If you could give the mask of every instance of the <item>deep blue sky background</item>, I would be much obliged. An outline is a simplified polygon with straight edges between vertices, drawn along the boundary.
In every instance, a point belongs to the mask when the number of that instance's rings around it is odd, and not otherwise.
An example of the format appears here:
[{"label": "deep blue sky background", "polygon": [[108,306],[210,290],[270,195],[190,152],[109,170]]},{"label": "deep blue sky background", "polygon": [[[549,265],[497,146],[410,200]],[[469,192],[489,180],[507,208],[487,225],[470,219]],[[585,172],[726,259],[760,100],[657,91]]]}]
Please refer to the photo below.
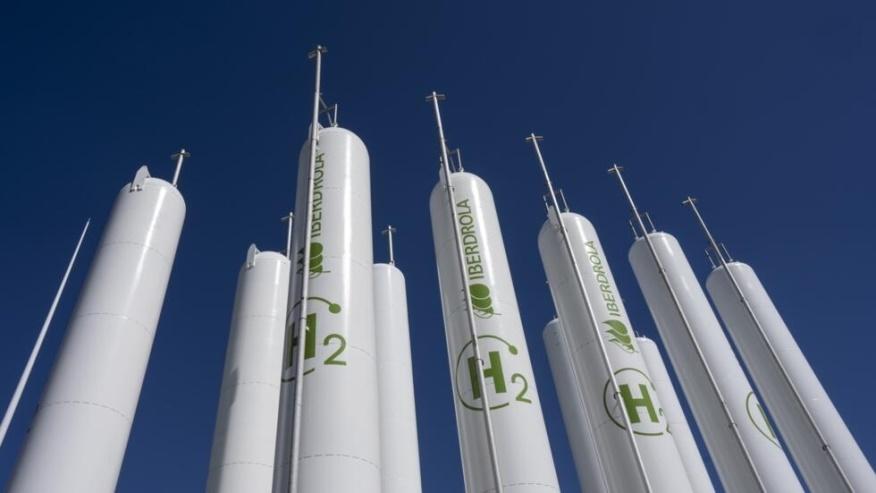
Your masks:
[{"label": "deep blue sky background", "polygon": [[[371,153],[375,232],[388,222],[398,226],[397,260],[408,281],[423,478],[427,493],[463,490],[427,205],[436,176],[437,147],[431,111],[423,98],[433,87],[448,94],[444,115],[451,146],[462,146],[467,169],[485,177],[495,194],[562,487],[575,492],[577,484],[543,348],[541,329],[554,313],[536,248],[536,234],[544,218],[541,180],[525,135],[532,130],[545,135],[544,153],[572,208],[589,216],[597,227],[638,332],[656,334],[625,256],[631,241],[626,207],[614,180],[604,172],[614,160],[624,165],[635,196],[660,227],[677,235],[701,277],[707,274],[703,239],[680,199],[695,193],[711,225],[734,255],[754,265],[866,454],[876,458],[876,427],[872,426],[874,321],[874,126],[876,118],[876,7],[872,2],[545,2],[514,5],[506,2],[406,2],[377,6],[370,2],[203,2],[114,2],[42,3],[7,1],[0,15],[0,161],[3,165],[0,195],[3,271],[0,277],[0,397],[5,408],[84,219],[94,217],[94,226],[0,457],[0,485],[7,481],[113,199],[141,163],[149,163],[154,176],[172,176],[170,154],[183,145],[194,154],[181,179],[188,215],[119,485],[120,492],[192,492],[204,487],[236,276],[251,241],[263,249],[282,249],[285,233],[279,219],[293,205],[295,161],[307,129],[313,71],[304,54],[318,41],[330,47],[324,70],[326,100],[340,102],[340,122],[361,135]],[[385,259],[384,243],[375,235],[377,259]]]}]

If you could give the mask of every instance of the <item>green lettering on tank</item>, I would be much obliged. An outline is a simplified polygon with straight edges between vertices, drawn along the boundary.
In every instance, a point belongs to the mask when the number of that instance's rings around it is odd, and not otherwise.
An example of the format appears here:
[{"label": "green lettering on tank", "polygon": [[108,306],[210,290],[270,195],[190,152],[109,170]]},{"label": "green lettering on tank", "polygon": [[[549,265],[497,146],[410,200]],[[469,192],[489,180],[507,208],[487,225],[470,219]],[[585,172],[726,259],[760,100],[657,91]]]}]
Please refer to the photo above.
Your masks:
[{"label": "green lettering on tank", "polygon": [[462,199],[456,203],[456,219],[463,251],[463,261],[470,284],[468,288],[472,308],[475,316],[484,319],[499,315],[494,309],[489,286],[485,282],[485,270],[482,264],[477,227],[472,208],[468,199]]}]

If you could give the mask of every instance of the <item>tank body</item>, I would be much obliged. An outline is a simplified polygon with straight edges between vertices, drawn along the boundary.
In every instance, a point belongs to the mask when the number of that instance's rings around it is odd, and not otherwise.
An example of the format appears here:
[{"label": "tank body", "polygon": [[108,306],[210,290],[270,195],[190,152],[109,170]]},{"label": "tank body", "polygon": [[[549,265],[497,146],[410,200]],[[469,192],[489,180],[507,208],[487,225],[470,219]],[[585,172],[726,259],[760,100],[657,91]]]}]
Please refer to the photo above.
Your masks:
[{"label": "tank body", "polygon": [[[379,406],[374,318],[372,230],[370,184],[370,162],[366,146],[353,132],[338,127],[320,129],[314,177],[308,298],[304,344],[304,369],[298,491],[302,493],[379,493],[381,485],[379,429]],[[296,255],[295,271],[291,276],[289,308],[292,316],[286,319],[297,324],[303,262],[305,221],[298,219],[292,247]],[[309,163],[309,144],[305,144],[300,155],[295,217],[306,218],[307,174]],[[284,351],[283,387],[280,406],[294,405],[292,358],[298,350],[294,345]],[[291,423],[279,423],[278,448],[288,447],[291,440]]]},{"label": "tank body", "polygon": [[[722,267],[712,271],[707,281],[707,289],[733,338],[736,345],[804,478],[811,491],[841,491],[845,489],[815,433],[795,402],[792,391],[775,365],[754,324],[751,320]],[[762,284],[751,267],[741,262],[730,262],[729,266],[789,375],[852,485],[856,491],[876,491],[876,476],[870,464],[842,419]]]},{"label": "tank body", "polygon": [[235,493],[240,492],[271,493],[279,399],[280,376],[289,284],[290,261],[284,256],[275,252],[259,252],[253,244],[239,274],[219,402],[207,487],[208,493]]},{"label": "tank body", "polygon": [[382,493],[420,493],[421,485],[418,440],[405,280],[401,271],[391,264],[374,264],[374,295],[380,405],[380,435],[382,470]]},{"label": "tank body", "polygon": [[[468,493],[481,493],[494,487],[483,419],[478,364],[473,355],[463,288],[471,294],[481,354],[484,359],[483,373],[487,388],[502,482],[507,487],[521,493],[538,493],[559,490],[558,482],[527,346],[492,193],[484,181],[471,173],[460,172],[450,175],[455,192],[454,217],[450,219],[444,183],[439,182],[430,195],[430,211],[437,262],[450,369],[466,488]],[[469,277],[469,286],[462,286],[453,229],[455,224],[459,227],[465,252],[463,261]]]},{"label": "tank body", "polygon": [[[802,491],[802,487],[751,386],[680,245],[672,235],[658,232],[648,233],[686,317],[747,450],[767,491]],[[759,486],[736,436],[728,425],[726,415],[692,343],[644,239],[640,237],[630,249],[629,259],[648,306],[713,461],[724,488],[729,491],[757,491]]]},{"label": "tank body", "polygon": [[118,195],[68,327],[66,334],[9,486],[11,493],[38,493],[56,491],[75,493],[101,493],[115,490],[136,409],[185,216],[185,203],[178,190],[163,180],[149,177],[147,168],[142,167],[132,183],[125,186]]},{"label": "tank body", "polygon": [[578,214],[565,212],[562,216],[596,317],[600,324],[596,329],[603,339],[619,390],[618,400],[613,394],[610,378],[604,366],[601,353],[562,238],[558,222],[554,215],[543,225],[538,238],[539,249],[556,309],[565,328],[574,364],[591,419],[596,445],[601,455],[608,483],[613,491],[636,492],[645,490],[633,449],[630,445],[619,399],[624,400],[648,477],[654,492],[688,492],[692,489],[662,410],[659,397],[647,370],[619,293],[594,228],[587,219]]},{"label": "tank body", "polygon": [[582,493],[607,493],[611,491],[608,486],[595,442],[586,404],[578,378],[574,369],[568,342],[560,320],[556,318],[548,323],[543,332],[543,337],[567,435],[572,451],[577,474]]},{"label": "tank body", "polygon": [[715,492],[714,488],[679,399],[671,380],[669,373],[659,349],[654,341],[645,337],[638,337],[639,346],[648,369],[662,402],[669,428],[681,456],[686,471],[694,491],[700,493]]}]

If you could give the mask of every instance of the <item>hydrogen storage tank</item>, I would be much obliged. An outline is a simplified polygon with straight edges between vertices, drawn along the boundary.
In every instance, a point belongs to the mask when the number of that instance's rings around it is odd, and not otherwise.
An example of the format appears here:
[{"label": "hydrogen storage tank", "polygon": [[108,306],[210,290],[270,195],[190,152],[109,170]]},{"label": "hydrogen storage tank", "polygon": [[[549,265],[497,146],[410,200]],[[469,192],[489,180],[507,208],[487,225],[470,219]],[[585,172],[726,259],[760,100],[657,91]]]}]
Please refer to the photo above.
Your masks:
[{"label": "hydrogen storage tank", "polygon": [[[298,489],[302,493],[338,493],[342,492],[379,493],[381,489],[378,385],[374,321],[372,226],[370,184],[370,162],[365,144],[352,132],[338,126],[319,129],[313,181],[312,221],[310,234],[309,285],[304,343],[303,380]],[[300,154],[296,198],[296,217],[293,250],[296,254],[295,272],[291,276],[288,322],[297,323],[302,275],[309,162],[309,144],[305,144]],[[290,343],[284,351],[282,406],[294,405],[293,389],[295,376],[292,358],[298,352],[294,341],[289,337]],[[288,447],[291,437],[283,427],[292,423],[280,423],[278,447]]]},{"label": "hydrogen storage tank", "polygon": [[[657,267],[644,237],[637,239],[629,251],[629,260],[666,349],[724,488],[729,491],[759,491],[759,480],[768,491],[802,491],[802,487],[755,394],[679,243],[672,235],[662,232],[653,232],[648,235],[687,320],[716,386],[726,406],[726,414],[706,368],[702,364],[669,291]],[[745,454],[751,458],[757,473],[755,477]],[[727,414],[731,417],[738,435],[729,424]]]},{"label": "hydrogen storage tank", "polygon": [[[560,213],[566,228],[574,257],[578,263],[590,304],[599,326],[594,329],[563,239],[557,214],[551,209],[548,219],[541,229],[538,239],[539,249],[556,309],[564,325],[576,370],[591,420],[596,444],[601,456],[609,486],[614,491],[633,492],[646,491],[634,450],[629,440],[620,402],[624,403],[650,484],[654,492],[688,492],[692,490],[677,448],[669,432],[658,394],[649,375],[602,248],[593,226],[581,215],[568,212]],[[603,342],[618,386],[619,395],[615,396],[598,341],[593,335],[597,330]]]},{"label": "hydrogen storage tank", "polygon": [[208,493],[271,492],[279,400],[280,375],[289,283],[290,261],[284,256],[276,252],[260,251],[252,244],[239,274],[219,401],[207,487]]},{"label": "hydrogen storage tank", "polygon": [[573,365],[569,345],[560,320],[554,317],[546,326],[543,332],[543,338],[560,406],[567,437],[571,448],[582,493],[607,493],[611,491],[608,486],[593,435],[588,411],[579,381]]},{"label": "hydrogen storage tank", "polygon": [[671,381],[669,373],[656,343],[651,339],[644,337],[638,337],[639,346],[648,369],[661,400],[668,424],[694,491],[698,493],[715,492],[714,488],[690,427],[674,387]]},{"label": "hydrogen storage tank", "polygon": [[380,405],[380,433],[382,472],[382,493],[419,493],[421,489],[420,467],[409,330],[405,279],[401,271],[393,265],[379,263],[374,265],[374,295]]},{"label": "hydrogen storage tank", "polygon": [[179,191],[167,181],[151,177],[146,166],[139,168],[133,181],[125,186],[118,195],[79,298],[62,345],[9,486],[10,493],[60,492],[79,493],[109,493],[115,490],[136,409],[185,216],[185,203]]},{"label": "hydrogen storage tank", "polygon": [[[503,484],[515,492],[530,493],[558,491],[559,487],[538,394],[492,193],[482,179],[471,173],[455,172],[450,177],[456,200],[451,218],[443,178],[433,189],[430,199],[430,214],[437,262],[451,378],[466,488],[468,493],[480,493],[495,488],[486,436],[477,361],[474,357],[463,290],[470,292],[483,364],[483,373],[494,431],[497,459]],[[458,260],[453,228],[459,228],[465,257]],[[459,261],[464,262],[469,284],[464,287],[459,272]]]},{"label": "hydrogen storage tank", "polygon": [[[733,338],[783,437],[798,465],[808,486],[814,491],[841,491],[845,489],[805,416],[799,408],[791,390],[772,358],[757,329],[731,283],[723,267],[718,267],[707,277],[707,289]],[[876,476],[869,462],[845,424],[753,269],[745,263],[733,261],[728,264],[745,298],[750,304],[792,382],[797,389],[855,491],[876,491]]]}]

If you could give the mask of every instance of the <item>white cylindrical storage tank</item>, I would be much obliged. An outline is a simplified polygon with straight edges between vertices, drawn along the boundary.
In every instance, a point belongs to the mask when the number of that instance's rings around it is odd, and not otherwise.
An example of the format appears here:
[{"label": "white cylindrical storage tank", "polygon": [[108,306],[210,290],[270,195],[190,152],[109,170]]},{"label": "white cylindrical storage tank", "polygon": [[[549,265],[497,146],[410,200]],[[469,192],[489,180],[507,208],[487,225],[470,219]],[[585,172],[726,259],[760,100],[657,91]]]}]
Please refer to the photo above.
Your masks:
[{"label": "white cylindrical storage tank", "polygon": [[289,260],[277,252],[260,252],[252,244],[239,275],[221,389],[207,484],[208,493],[271,493],[278,410],[280,378],[289,283]]},{"label": "white cylindrical storage tank", "polygon": [[600,460],[581,386],[574,368],[568,343],[560,320],[556,318],[548,323],[543,332],[543,337],[567,436],[572,452],[582,493],[606,493],[610,492]]},{"label": "white cylindrical storage tank", "polygon": [[[562,215],[598,325],[596,329],[602,337],[618,387],[619,398],[623,399],[653,492],[688,492],[692,489],[676,446],[668,430],[668,424],[661,408],[660,400],[646,368],[632,328],[594,228],[587,219],[578,214],[566,212]],[[598,342],[557,222],[553,212],[542,228],[538,240],[540,253],[556,309],[564,326],[589,412],[596,442],[606,473],[607,480],[613,491],[634,492],[645,491],[633,448],[630,444],[620,402],[615,397]]]},{"label": "white cylindrical storage tank", "polygon": [[[768,407],[808,486],[814,491],[841,491],[845,489],[828,456],[822,449],[816,434],[797,404],[792,392],[772,358],[758,331],[723,269],[719,267],[710,274],[707,281],[707,288],[714,302]],[[833,404],[757,276],[749,265],[739,262],[729,262],[729,267],[793,382],[855,491],[876,491],[876,474]]]},{"label": "white cylindrical storage tank", "polygon": [[709,368],[738,432],[738,438],[731,428],[720,400],[699,357],[644,238],[639,238],[630,249],[629,260],[694,416],[724,488],[729,491],[758,491],[759,485],[746,457],[746,450],[757,470],[757,474],[767,491],[803,491],[792,467],[754,393],[751,386],[680,245],[673,236],[662,232],[648,233],[651,241]]},{"label": "white cylindrical storage tank", "polygon": [[655,342],[645,337],[638,337],[639,346],[648,369],[661,400],[669,428],[680,454],[693,490],[698,493],[715,492],[714,488],[679,399],[673,385],[665,363]]},{"label": "white cylindrical storage tank", "polygon": [[382,493],[419,493],[421,489],[420,466],[409,329],[405,280],[401,271],[392,264],[374,264],[374,295],[380,405],[380,432],[382,475]]},{"label": "white cylindrical storage tank", "polygon": [[89,273],[85,282],[9,487],[11,493],[41,493],[46,492],[97,493],[114,491],[124,456],[185,215],[185,203],[179,191],[166,181],[150,177],[145,166],[140,168],[133,182],[122,189],[115,203]]},{"label": "white cylindrical storage tank", "polygon": [[[372,232],[369,157],[364,143],[351,131],[337,127],[320,129],[314,174],[309,281],[305,338],[298,491],[302,493],[336,493],[344,492],[379,493],[381,489],[378,390],[374,319]],[[292,323],[297,323],[304,247],[309,144],[305,144],[300,154],[296,205],[293,250],[296,254],[296,272],[291,277],[289,309]],[[291,360],[298,348],[293,346],[285,352],[291,357],[284,361],[284,392],[293,394],[294,373]]]},{"label": "white cylindrical storage tank", "polygon": [[[490,406],[501,478],[506,490],[523,493],[558,491],[559,487],[523,328],[492,193],[484,181],[471,173],[457,172],[450,176],[455,193],[454,218],[450,218],[445,186],[442,180],[433,189],[430,199],[430,211],[437,262],[450,367],[466,490],[470,493],[481,493],[495,488],[486,437],[477,362],[474,357],[463,290],[468,290],[472,301]],[[468,273],[469,287],[461,284],[453,227],[459,227],[464,250],[464,266]]]}]

